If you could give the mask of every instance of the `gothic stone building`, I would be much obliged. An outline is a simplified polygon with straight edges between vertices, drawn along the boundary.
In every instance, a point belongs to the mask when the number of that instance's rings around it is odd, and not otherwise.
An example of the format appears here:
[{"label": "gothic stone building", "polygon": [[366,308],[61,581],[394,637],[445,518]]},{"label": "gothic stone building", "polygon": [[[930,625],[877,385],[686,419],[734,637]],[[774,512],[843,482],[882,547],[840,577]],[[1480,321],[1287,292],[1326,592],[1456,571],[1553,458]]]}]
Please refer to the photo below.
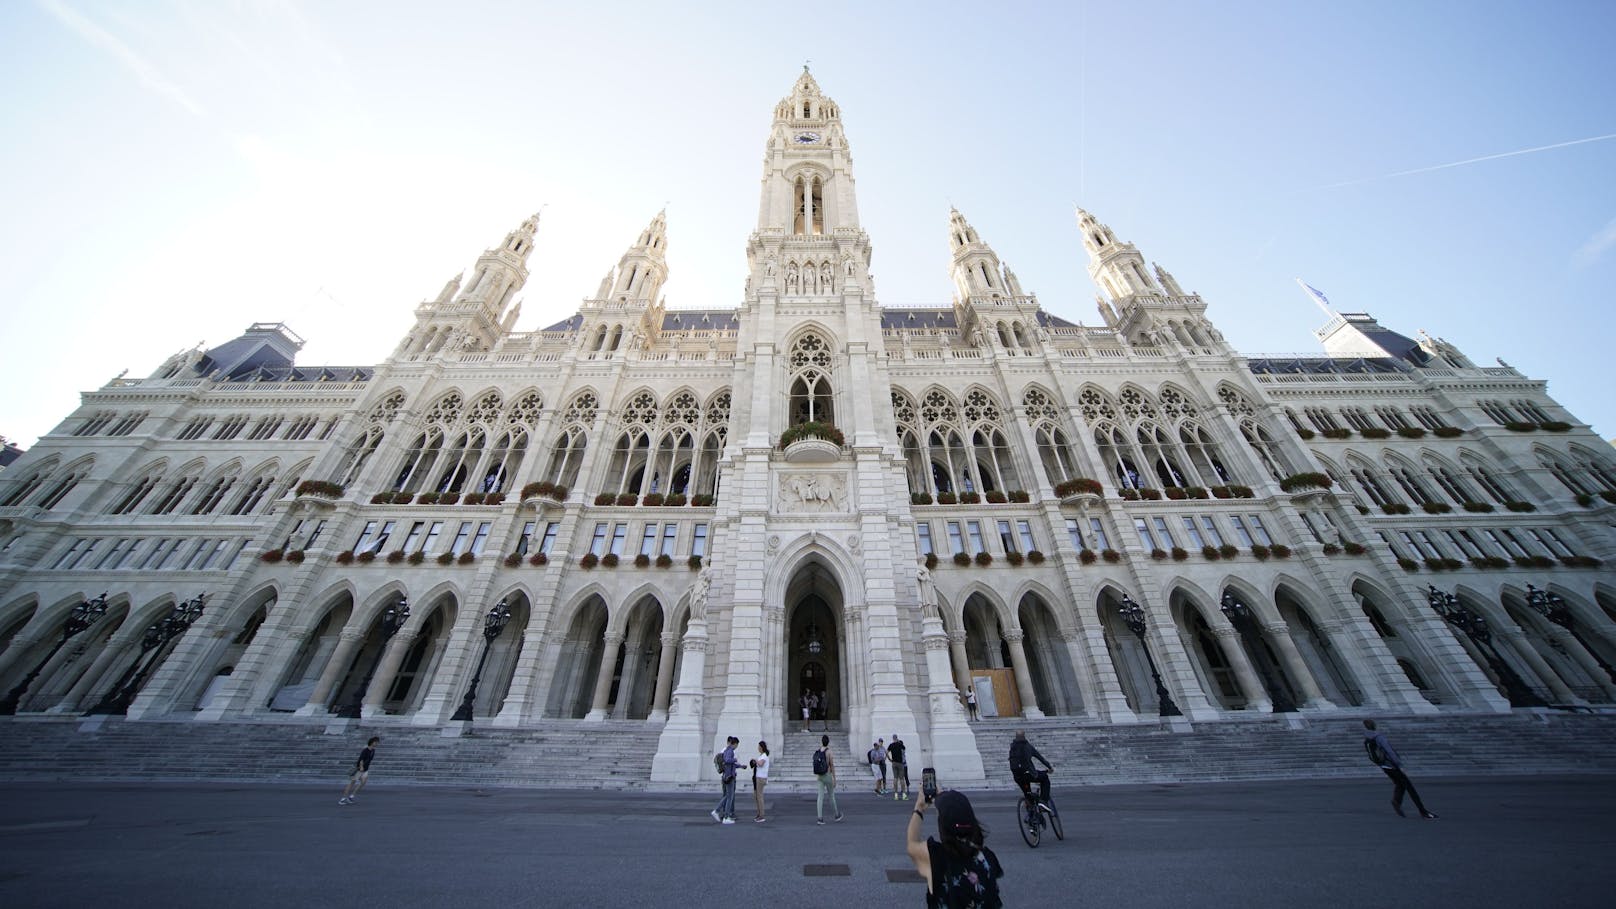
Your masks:
[{"label": "gothic stone building", "polygon": [[[296,366],[299,339],[281,324],[258,324],[222,347],[179,353],[146,378],[114,378],[0,478],[0,687],[14,712],[73,714],[106,704],[136,720],[326,722],[334,711],[362,712],[368,724],[448,725],[477,674],[476,723],[495,727],[627,719],[661,728],[654,780],[697,780],[723,737],[780,739],[812,691],[855,754],[877,735],[903,734],[951,781],[984,773],[958,693],[973,685],[985,713],[1115,724],[1202,722],[1259,713],[1502,711],[1529,704],[1611,703],[1616,580],[1601,562],[1616,557],[1616,468],[1609,447],[1515,368],[1478,366],[1441,339],[1409,339],[1360,314],[1331,315],[1319,357],[1246,358],[1228,346],[1203,302],[1086,211],[1077,215],[1105,327],[1086,327],[1046,312],[957,210],[949,220],[953,305],[889,310],[877,303],[840,111],[806,71],[773,112],[743,304],[734,309],[665,309],[667,226],[658,214],[572,318],[537,332],[512,332],[538,223],[531,217],[416,311],[416,325],[379,366],[335,369]],[[1491,636],[1465,634],[1432,607],[1484,618]],[[106,612],[69,638],[70,616],[88,600]],[[205,607],[190,625],[175,609],[205,593]]]}]

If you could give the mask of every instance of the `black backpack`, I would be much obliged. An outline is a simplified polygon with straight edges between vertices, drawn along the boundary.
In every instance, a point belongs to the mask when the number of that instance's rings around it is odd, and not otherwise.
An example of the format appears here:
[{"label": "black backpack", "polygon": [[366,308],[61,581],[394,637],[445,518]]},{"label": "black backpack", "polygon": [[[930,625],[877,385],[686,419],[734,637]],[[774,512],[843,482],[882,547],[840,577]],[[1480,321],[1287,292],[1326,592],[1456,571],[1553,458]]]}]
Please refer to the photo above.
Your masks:
[{"label": "black backpack", "polygon": [[1376,739],[1367,737],[1364,741],[1364,748],[1371,761],[1378,766],[1384,766],[1389,763],[1385,751]]},{"label": "black backpack", "polygon": [[813,773],[816,775],[824,775],[829,772],[828,759],[827,755],[824,749],[817,749],[813,755]]}]

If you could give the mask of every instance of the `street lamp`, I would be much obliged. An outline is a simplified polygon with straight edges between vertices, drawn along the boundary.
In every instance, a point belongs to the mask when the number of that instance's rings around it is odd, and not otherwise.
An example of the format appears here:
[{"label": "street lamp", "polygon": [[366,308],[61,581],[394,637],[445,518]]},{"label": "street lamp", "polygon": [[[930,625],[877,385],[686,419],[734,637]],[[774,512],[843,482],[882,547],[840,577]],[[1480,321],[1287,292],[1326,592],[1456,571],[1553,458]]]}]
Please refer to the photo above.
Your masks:
[{"label": "street lamp", "polygon": [[1136,635],[1145,654],[1155,684],[1159,707],[1159,715],[1165,717],[1182,715],[1163,683],[1144,637],[1147,625],[1144,616],[1144,609],[1123,592],[1117,611],[1131,632]]},{"label": "street lamp", "polygon": [[88,629],[107,612],[107,594],[103,593],[93,600],[83,601],[72,609],[62,628],[61,637],[42,660],[0,701],[0,715],[15,715],[29,687],[48,663],[71,638]]},{"label": "street lamp", "polygon": [[1485,617],[1460,603],[1455,595],[1437,590],[1433,585],[1428,585],[1428,604],[1446,621],[1466,634],[1485,658],[1502,685],[1512,707],[1545,707],[1545,701],[1529,688],[1516,672],[1504,662],[1491,641],[1492,635],[1491,628]]},{"label": "street lamp", "polygon": [[86,715],[126,715],[129,707],[138,695],[148,676],[160,661],[166,645],[189,629],[204,611],[206,594],[201,594],[193,599],[176,604],[167,615],[147,628],[142,638],[140,655],[119,680]]},{"label": "street lamp", "polygon": [[502,599],[486,614],[483,632],[484,643],[475,674],[461,704],[450,720],[472,722],[479,682],[492,642],[499,637],[511,618],[511,612],[506,599]]},{"label": "street lamp", "polygon": [[810,620],[804,631],[805,641],[802,648],[808,655],[816,656],[820,654],[824,647],[822,639],[816,622]]},{"label": "street lamp", "polygon": [[405,623],[411,614],[407,599],[401,596],[398,602],[387,607],[382,616],[381,622],[382,641],[368,670],[352,701],[338,710],[337,717],[355,719],[361,717],[364,699],[374,675],[387,648],[387,643]]},{"label": "street lamp", "polygon": [[1258,631],[1256,617],[1249,607],[1229,593],[1224,593],[1219,607],[1247,644],[1247,649],[1261,676],[1263,684],[1271,699],[1273,713],[1297,712],[1296,706],[1284,688],[1276,683],[1271,674],[1266,655],[1263,651],[1264,643]]},{"label": "street lamp", "polygon": [[1528,605],[1540,613],[1551,622],[1566,629],[1599,664],[1611,679],[1616,683],[1616,671],[1578,632],[1573,614],[1561,596],[1537,588],[1528,583],[1526,600]]}]

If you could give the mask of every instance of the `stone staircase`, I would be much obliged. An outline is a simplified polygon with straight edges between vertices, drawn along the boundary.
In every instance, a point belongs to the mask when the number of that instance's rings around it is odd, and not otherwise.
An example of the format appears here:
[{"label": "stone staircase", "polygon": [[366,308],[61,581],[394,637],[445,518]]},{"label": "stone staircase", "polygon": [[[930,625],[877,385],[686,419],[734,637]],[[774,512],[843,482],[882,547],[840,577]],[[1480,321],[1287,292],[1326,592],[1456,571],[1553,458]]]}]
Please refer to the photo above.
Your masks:
[{"label": "stone staircase", "polygon": [[445,738],[437,728],[365,724],[338,735],[326,734],[324,725],[280,722],[253,723],[137,722],[110,720],[95,731],[80,731],[78,720],[24,719],[0,722],[0,780],[115,780],[330,783],[341,780],[370,735],[382,736],[375,765],[379,782],[443,786],[503,786],[581,789],[646,789],[661,728],[640,722],[555,722],[518,730],[474,728],[470,735]]},{"label": "stone staircase", "polygon": [[[494,787],[647,789],[661,728],[638,721],[583,722],[554,720],[518,730],[475,727],[469,735],[446,738],[438,728],[377,722],[326,735],[324,724],[276,718],[260,722],[127,721],[110,717],[97,729],[67,717],[0,718],[0,780],[276,782],[331,785],[339,782],[370,734],[383,737],[376,764],[378,783],[454,787]],[[1307,718],[1263,715],[1246,720],[1198,723],[1185,733],[1164,725],[1112,726],[1065,718],[1034,720],[985,720],[973,725],[991,789],[1011,787],[1005,757],[1015,729],[1022,729],[1056,768],[1055,787],[1110,784],[1377,776],[1361,749],[1361,724],[1357,717]],[[1381,724],[1416,778],[1447,775],[1616,773],[1616,716],[1519,711],[1509,715],[1486,714],[1388,718]],[[822,731],[790,731],[772,749],[771,790],[812,792],[811,757]],[[830,729],[841,792],[862,793],[871,789],[870,775],[862,755],[847,752],[845,732]],[[659,789],[716,790],[715,775],[688,785],[655,785]],[[914,786],[925,759],[912,741]],[[742,743],[742,761],[752,752]]]},{"label": "stone staircase", "polygon": [[[1266,714],[1262,719],[1195,724],[1192,732],[1176,732],[1166,726],[1075,725],[1071,720],[985,720],[973,725],[990,787],[1013,786],[1006,761],[1015,730],[1024,729],[1030,741],[1055,767],[1054,786],[1141,783],[1371,776],[1379,773],[1363,751],[1361,718],[1309,718],[1292,723]],[[1518,711],[1510,715],[1447,715],[1432,717],[1393,717],[1378,721],[1413,776],[1573,773],[1616,773],[1616,715],[1575,715]]]}]

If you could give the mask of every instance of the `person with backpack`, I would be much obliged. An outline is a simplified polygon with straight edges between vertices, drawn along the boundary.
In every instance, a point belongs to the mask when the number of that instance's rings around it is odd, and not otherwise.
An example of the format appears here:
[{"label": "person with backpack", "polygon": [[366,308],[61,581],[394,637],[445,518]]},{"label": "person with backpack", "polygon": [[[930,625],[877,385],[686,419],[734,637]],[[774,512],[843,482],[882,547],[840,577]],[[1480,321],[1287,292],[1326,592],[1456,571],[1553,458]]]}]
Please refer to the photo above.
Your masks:
[{"label": "person with backpack", "polygon": [[[968,798],[962,793],[949,790],[938,793],[933,801],[924,799],[915,808],[908,822],[906,838],[906,850],[917,871],[927,884],[926,906],[930,909],[997,909],[1003,905],[997,884],[1005,872],[995,854],[984,843],[986,832],[976,818]],[[938,837],[921,839],[926,807],[933,804],[937,807]]]},{"label": "person with backpack", "polygon": [[[1049,804],[1050,781],[1048,773],[1053,770],[1052,766],[1026,738],[1024,731],[1018,730],[1010,747],[1009,754],[1009,768],[1018,787],[1024,792],[1031,794],[1030,783],[1035,782],[1039,783],[1038,801],[1045,806]],[[1044,765],[1045,771],[1038,771],[1033,763],[1034,759]]]},{"label": "person with backpack", "polygon": [[874,791],[877,796],[884,796],[886,787],[886,751],[883,739],[878,739],[867,753],[867,760],[870,765],[875,785]]},{"label": "person with backpack", "polygon": [[835,775],[834,761],[829,749],[830,740],[828,735],[821,735],[821,748],[814,752],[812,768],[818,784],[818,793],[816,803],[817,825],[824,825],[823,809],[827,795],[836,821],[844,820],[838,807],[835,794]]},{"label": "person with backpack", "polygon": [[1400,758],[1391,747],[1385,733],[1377,731],[1375,720],[1367,719],[1362,721],[1365,731],[1363,746],[1369,757],[1394,783],[1392,807],[1400,817],[1406,817],[1402,808],[1402,804],[1405,793],[1411,797],[1421,817],[1425,819],[1436,819],[1437,815],[1427,810],[1413,784],[1403,771]]},{"label": "person with backpack", "polygon": [[715,755],[715,766],[721,777],[722,795],[717,807],[710,813],[714,820],[727,825],[734,825],[734,805],[736,790],[736,778],[738,763],[734,751],[740,740],[736,736],[728,736],[725,751]]}]

